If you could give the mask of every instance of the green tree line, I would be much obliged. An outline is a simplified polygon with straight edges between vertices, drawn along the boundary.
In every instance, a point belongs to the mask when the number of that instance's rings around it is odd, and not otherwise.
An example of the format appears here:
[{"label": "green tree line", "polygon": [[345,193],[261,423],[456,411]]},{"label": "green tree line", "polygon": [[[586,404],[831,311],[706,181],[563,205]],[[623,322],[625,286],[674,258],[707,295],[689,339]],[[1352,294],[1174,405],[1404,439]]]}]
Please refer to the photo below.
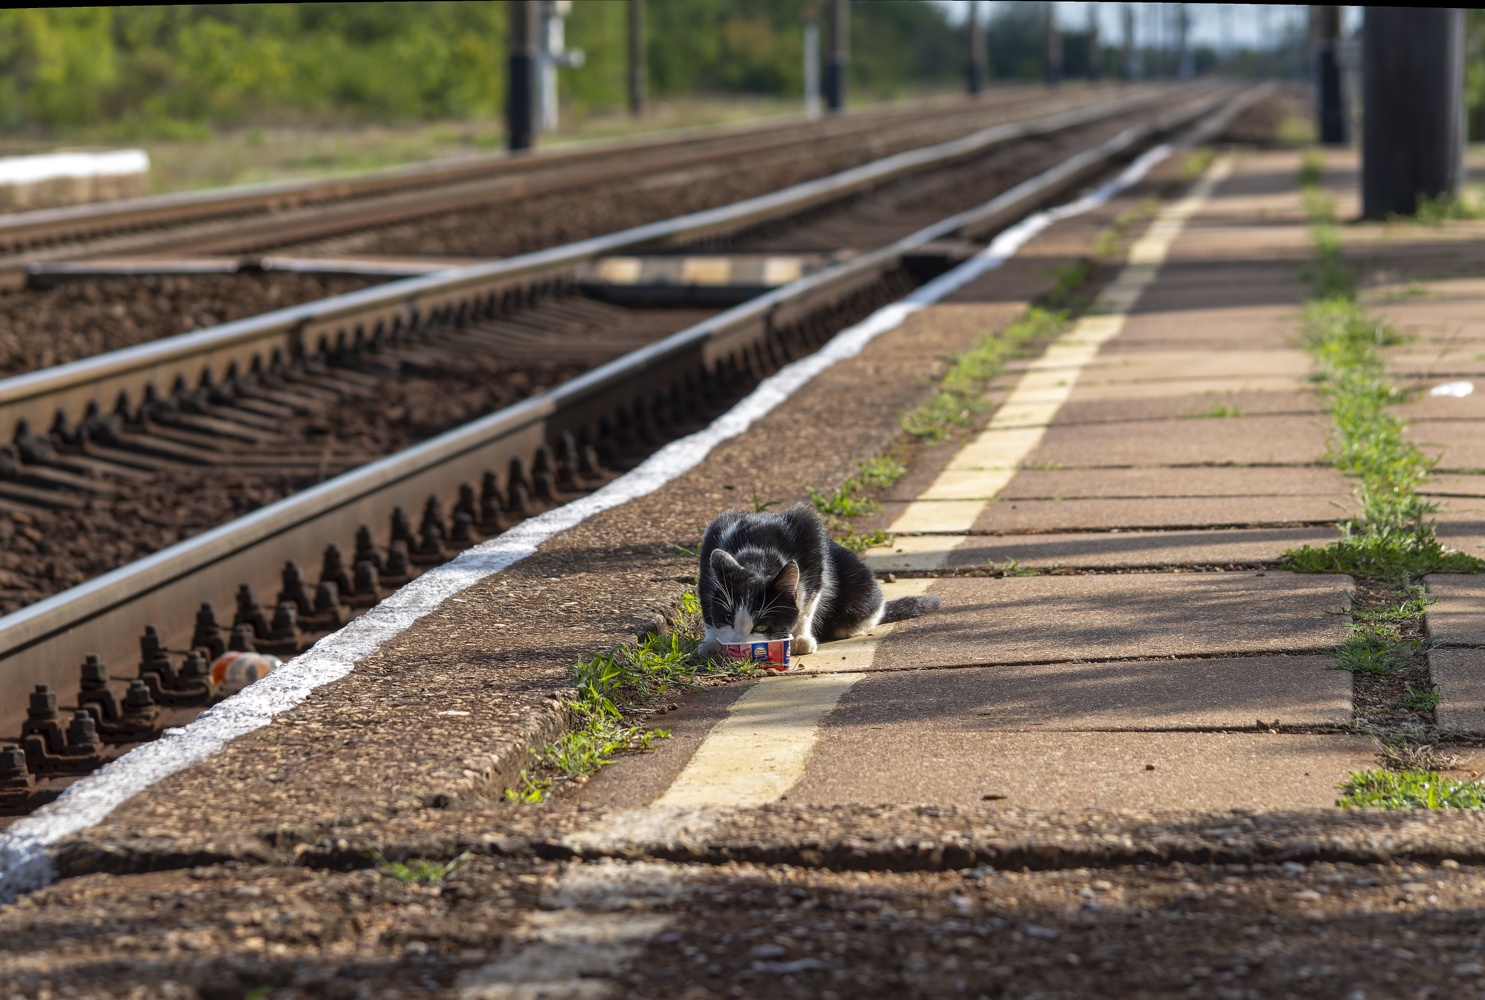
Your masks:
[{"label": "green tree line", "polygon": [[[505,95],[505,4],[486,2],[437,2],[147,5],[128,7],[12,8],[0,10],[0,127],[9,129],[113,126],[157,132],[175,127],[315,119],[420,120],[500,115]],[[658,96],[699,91],[793,95],[802,93],[802,25],[809,8],[799,0],[646,0],[648,88]],[[965,63],[963,27],[950,26],[939,6],[914,0],[873,0],[852,3],[851,82],[857,93],[884,98],[915,88],[955,86]],[[576,0],[567,22],[568,46],[585,50],[585,66],[562,71],[562,97],[579,113],[623,105],[627,96],[627,4],[610,0]]]}]

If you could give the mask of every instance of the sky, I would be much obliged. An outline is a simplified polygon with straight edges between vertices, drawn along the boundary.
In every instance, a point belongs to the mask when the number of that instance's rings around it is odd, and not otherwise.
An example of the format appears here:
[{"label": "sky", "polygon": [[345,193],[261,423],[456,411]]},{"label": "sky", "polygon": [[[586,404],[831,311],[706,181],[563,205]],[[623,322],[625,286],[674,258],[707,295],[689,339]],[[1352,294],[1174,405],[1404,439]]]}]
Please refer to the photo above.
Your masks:
[{"label": "sky", "polygon": [[[1261,38],[1268,37],[1275,43],[1285,34],[1284,29],[1302,26],[1308,21],[1308,5],[1187,4],[1191,19],[1191,40],[1197,46],[1259,48]],[[1113,44],[1122,39],[1123,2],[1090,3],[1061,1],[1055,3],[1058,22],[1065,28],[1080,30],[1087,26],[1090,6],[1098,18],[1101,38]],[[1175,4],[1131,3],[1135,11],[1136,45],[1141,44],[1160,8],[1174,8]],[[946,9],[956,23],[966,18],[970,2],[981,3],[982,12],[1021,0],[934,0]],[[1362,7],[1343,7],[1343,31],[1348,34],[1360,27]]]}]

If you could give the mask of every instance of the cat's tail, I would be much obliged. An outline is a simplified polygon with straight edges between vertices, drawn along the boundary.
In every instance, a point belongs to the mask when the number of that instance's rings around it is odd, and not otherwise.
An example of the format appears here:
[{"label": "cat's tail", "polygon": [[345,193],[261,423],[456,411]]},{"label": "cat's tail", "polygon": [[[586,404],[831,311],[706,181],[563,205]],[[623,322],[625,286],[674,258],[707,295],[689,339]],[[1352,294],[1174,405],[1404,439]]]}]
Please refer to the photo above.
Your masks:
[{"label": "cat's tail", "polygon": [[922,595],[898,598],[885,603],[880,623],[889,623],[922,616],[940,610],[941,603],[938,595]]}]

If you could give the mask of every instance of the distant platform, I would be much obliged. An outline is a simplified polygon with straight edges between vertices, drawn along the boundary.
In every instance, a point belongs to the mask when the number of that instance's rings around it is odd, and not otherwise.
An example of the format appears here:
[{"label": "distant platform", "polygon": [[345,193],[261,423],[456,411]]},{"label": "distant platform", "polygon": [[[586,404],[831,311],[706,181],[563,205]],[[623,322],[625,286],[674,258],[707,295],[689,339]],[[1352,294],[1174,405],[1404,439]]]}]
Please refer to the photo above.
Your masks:
[{"label": "distant platform", "polygon": [[11,212],[41,209],[139,196],[148,193],[149,155],[141,148],[89,152],[65,152],[0,158],[0,211]]}]

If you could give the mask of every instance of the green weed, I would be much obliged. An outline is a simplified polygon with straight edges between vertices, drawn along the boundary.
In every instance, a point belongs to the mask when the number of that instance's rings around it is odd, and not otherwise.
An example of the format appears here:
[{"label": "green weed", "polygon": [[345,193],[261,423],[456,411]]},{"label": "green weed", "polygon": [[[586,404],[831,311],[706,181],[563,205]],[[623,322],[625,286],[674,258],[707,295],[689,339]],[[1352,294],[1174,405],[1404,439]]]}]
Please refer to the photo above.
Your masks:
[{"label": "green weed", "polygon": [[1305,152],[1303,156],[1299,176],[1299,183],[1302,193],[1318,187],[1324,167],[1324,159],[1322,154],[1317,150],[1312,149]]},{"label": "green weed", "polygon": [[1437,708],[1440,698],[1439,691],[1435,688],[1415,689],[1410,685],[1406,685],[1406,696],[1402,703],[1402,707],[1419,712],[1432,712]]},{"label": "green weed", "polygon": [[894,536],[885,531],[879,530],[864,535],[855,533],[854,528],[848,526],[844,534],[837,536],[835,540],[844,547],[859,554],[871,548],[890,544],[894,540]]},{"label": "green weed", "polygon": [[865,489],[883,489],[892,485],[907,472],[907,466],[891,457],[883,456],[872,458],[858,464],[858,472],[854,478]]},{"label": "green weed", "polygon": [[908,433],[928,443],[937,443],[970,426],[976,416],[986,405],[983,399],[985,385],[1003,370],[1004,362],[1027,340],[1055,337],[1066,329],[1069,319],[1065,312],[1033,307],[998,334],[992,332],[983,335],[971,349],[955,359],[934,397],[916,409],[901,416],[901,423]]},{"label": "green weed", "polygon": [[1317,256],[1308,274],[1316,295],[1306,308],[1302,325],[1302,345],[1316,362],[1315,382],[1328,404],[1332,422],[1327,459],[1354,481],[1358,514],[1341,522],[1339,539],[1323,548],[1307,546],[1284,553],[1285,566],[1296,572],[1342,573],[1390,581],[1403,588],[1427,572],[1485,572],[1485,561],[1445,549],[1437,540],[1431,517],[1438,507],[1418,494],[1438,460],[1425,455],[1406,438],[1404,423],[1392,410],[1408,396],[1386,377],[1384,348],[1402,343],[1402,336],[1356,301],[1356,276],[1341,256],[1332,202],[1315,188],[1321,160],[1307,155],[1301,175]]},{"label": "green weed", "polygon": [[1485,217],[1485,205],[1481,201],[1477,192],[1467,191],[1463,193],[1443,195],[1436,198],[1425,194],[1419,194],[1412,220],[1429,225],[1439,225],[1448,220],[1477,220]]},{"label": "green weed", "polygon": [[1412,666],[1414,655],[1426,640],[1401,637],[1395,626],[1351,623],[1348,627],[1352,633],[1333,653],[1336,660],[1334,668],[1361,674],[1385,675]]},{"label": "green weed", "polygon": [[1230,407],[1223,404],[1216,404],[1209,410],[1193,415],[1197,418],[1218,418],[1239,417],[1244,415],[1244,411],[1234,407]]},{"label": "green weed", "polygon": [[[540,764],[568,779],[593,772],[611,762],[617,753],[649,750],[655,740],[669,737],[669,731],[632,725],[626,721],[626,711],[676,688],[696,688],[698,673],[748,674],[758,668],[741,661],[716,666],[696,654],[703,635],[700,604],[694,593],[683,593],[672,629],[665,635],[650,633],[634,645],[618,645],[604,653],[582,657],[572,671],[578,694],[568,705],[577,722],[570,731],[542,749],[530,751]],[[507,801],[542,802],[550,789],[552,780],[535,778],[522,771],[519,788],[505,791]]]},{"label": "green weed", "polygon": [[1399,772],[1367,770],[1353,773],[1340,787],[1343,795],[1335,804],[1342,808],[1410,809],[1415,808],[1442,809],[1477,809],[1485,807],[1485,789],[1474,782],[1446,779],[1432,771],[1411,771]]},{"label": "green weed", "polygon": [[1005,563],[999,564],[992,560],[986,562],[986,566],[996,577],[1027,577],[1036,575],[1036,570],[1031,568],[1024,568],[1015,560],[1010,560]]},{"label": "green weed", "polygon": [[468,864],[471,858],[470,852],[466,851],[452,860],[441,862],[418,859],[414,859],[406,863],[389,861],[376,851],[369,855],[383,875],[404,882],[414,882],[431,885],[442,883],[454,872]]},{"label": "green weed", "polygon": [[1094,271],[1094,264],[1091,259],[1083,258],[1058,267],[1054,269],[1055,281],[1053,287],[1043,297],[1041,301],[1044,307],[1056,309],[1080,308],[1084,302],[1078,293],[1087,283]]},{"label": "green weed", "polygon": [[1204,173],[1216,157],[1216,150],[1210,147],[1200,147],[1188,154],[1181,167],[1181,179],[1189,181]]},{"label": "green weed", "polygon": [[766,512],[769,508],[780,505],[783,501],[760,501],[759,494],[755,491],[750,495],[755,509],[755,513],[761,513]]},{"label": "green weed", "polygon": [[844,485],[828,495],[813,488],[809,489],[811,500],[822,514],[833,515],[839,517],[857,517],[880,509],[880,505],[868,499],[852,496],[847,486]]},{"label": "green weed", "polygon": [[814,488],[809,489],[812,501],[823,516],[840,544],[857,553],[891,542],[893,536],[883,531],[876,531],[863,535],[844,519],[864,515],[880,510],[881,506],[869,497],[870,492],[889,487],[906,473],[906,466],[890,456],[880,456],[857,463],[857,472],[847,479],[843,485],[831,493],[824,493]]}]

